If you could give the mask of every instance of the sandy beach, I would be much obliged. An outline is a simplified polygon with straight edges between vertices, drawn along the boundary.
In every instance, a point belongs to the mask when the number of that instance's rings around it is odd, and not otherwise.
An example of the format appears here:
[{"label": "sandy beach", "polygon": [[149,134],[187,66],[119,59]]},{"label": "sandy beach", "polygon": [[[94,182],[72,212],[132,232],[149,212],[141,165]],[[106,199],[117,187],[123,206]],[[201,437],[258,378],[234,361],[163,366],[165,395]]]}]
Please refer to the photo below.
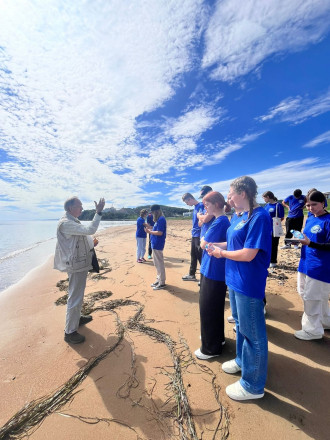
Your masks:
[{"label": "sandy beach", "polygon": [[[266,318],[269,342],[269,370],[264,399],[252,402],[234,402],[226,396],[225,387],[239,378],[224,373],[220,365],[235,356],[235,335],[232,324],[225,323],[226,344],[222,356],[208,361],[198,361],[192,353],[199,347],[199,290],[197,282],[185,282],[180,278],[188,272],[190,257],[190,220],[170,220],[164,253],[167,279],[167,290],[153,291],[150,285],[155,279],[155,269],[151,260],[143,264],[136,263],[135,226],[111,228],[96,234],[99,239],[97,253],[104,266],[99,275],[89,274],[85,296],[85,310],[93,315],[93,321],[79,330],[86,336],[86,343],[71,346],[64,342],[65,298],[66,274],[53,270],[51,258],[10,289],[0,294],[1,372],[0,439],[20,438],[28,434],[31,440],[137,439],[141,440],[194,439],[266,439],[309,439],[326,440],[329,436],[328,428],[330,396],[330,331],[319,341],[301,341],[293,337],[294,331],[301,328],[302,303],[296,291],[296,271],[299,259],[299,250],[279,250],[279,267],[270,274],[266,287],[267,309]],[[231,314],[228,298],[226,304],[226,317]]]}]

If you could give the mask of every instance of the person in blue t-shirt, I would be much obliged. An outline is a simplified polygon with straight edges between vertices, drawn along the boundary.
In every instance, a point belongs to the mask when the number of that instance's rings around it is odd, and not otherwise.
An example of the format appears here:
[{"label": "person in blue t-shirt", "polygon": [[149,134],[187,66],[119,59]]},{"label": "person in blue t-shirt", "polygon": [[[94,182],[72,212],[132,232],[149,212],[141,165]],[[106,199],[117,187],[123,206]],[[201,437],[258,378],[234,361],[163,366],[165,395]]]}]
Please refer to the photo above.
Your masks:
[{"label": "person in blue t-shirt", "polygon": [[165,245],[166,235],[166,221],[159,204],[155,204],[151,206],[151,211],[153,215],[154,225],[152,229],[149,225],[144,229],[151,237],[151,243],[153,254],[154,265],[157,271],[157,277],[155,282],[150,285],[155,290],[165,289],[165,282],[166,278],[163,251]]},{"label": "person in blue t-shirt", "polygon": [[223,363],[222,368],[226,373],[232,374],[242,371],[241,379],[226,388],[227,395],[234,400],[245,400],[262,398],[267,375],[268,349],[263,299],[265,295],[265,289],[271,251],[271,219],[267,212],[256,203],[257,186],[254,180],[248,176],[243,176],[234,180],[230,186],[229,197],[234,204],[237,212],[244,211],[240,221],[232,223],[228,230],[226,242],[214,243],[215,249],[207,252],[215,258],[226,258],[225,273],[225,280],[229,290],[230,303],[236,326],[236,359]]},{"label": "person in blue t-shirt", "polygon": [[299,240],[302,245],[300,262],[298,268],[298,275],[297,284],[298,292],[302,298],[304,306],[304,312],[302,318],[302,329],[294,333],[295,337],[302,340],[308,340],[321,339],[324,334],[324,329],[330,329],[330,310],[329,306],[330,282],[330,215],[325,209],[325,197],[323,193],[319,191],[314,191],[308,195],[306,205],[312,215],[307,219],[305,227],[303,231],[304,239]]},{"label": "person in blue t-shirt", "polygon": [[201,229],[197,215],[198,213],[202,213],[204,209],[203,203],[199,202],[195,199],[191,193],[185,193],[182,197],[183,202],[190,206],[194,206],[192,221],[192,228],[191,232],[192,236],[191,245],[191,261],[190,265],[189,274],[183,276],[182,279],[185,281],[197,281],[196,276],[197,265],[197,261],[201,264],[202,253],[202,249],[200,247],[200,239]]},{"label": "person in blue t-shirt", "polygon": [[[266,204],[264,208],[268,213],[272,219],[276,217],[280,218],[282,222],[284,219],[284,209],[282,204],[278,203],[278,200],[271,191],[266,191],[262,196]],[[271,254],[270,267],[277,267],[277,259],[279,240],[280,237],[275,237],[272,231],[272,245]]]},{"label": "person in blue t-shirt", "polygon": [[[200,297],[199,301],[200,313],[201,339],[201,347],[195,351],[196,358],[206,360],[221,354],[223,345],[225,340],[224,333],[224,311],[226,291],[225,276],[225,260],[213,258],[204,249],[202,260],[200,271],[201,275],[200,288]],[[226,240],[226,232],[230,224],[228,217],[225,214],[225,206],[227,205],[222,194],[211,190],[203,199],[203,203],[206,208],[208,214],[214,216],[214,220],[204,236],[201,240],[201,247],[203,250],[209,242],[221,242]]]},{"label": "person in blue t-shirt", "polygon": [[[204,205],[203,210],[203,211],[197,213],[197,216],[199,223],[198,223],[201,228],[200,238],[204,237],[204,236],[208,229],[211,225],[215,218],[214,215],[210,215],[207,211]],[[205,185],[201,188],[200,193],[200,197],[198,198],[203,198],[207,194],[212,191],[213,191],[211,187],[209,186]],[[204,253],[202,253],[203,257]]]},{"label": "person in blue t-shirt", "polygon": [[[153,214],[150,212],[148,215],[146,220],[149,226],[152,227],[153,227],[155,222],[153,220]],[[151,241],[151,237],[149,234],[148,247],[148,259],[151,259],[152,257],[152,250]]]},{"label": "person in blue t-shirt", "polygon": [[[303,211],[306,201],[306,197],[302,193],[301,189],[297,189],[293,191],[293,195],[288,196],[281,204],[288,209],[288,215],[286,219],[286,232],[285,239],[292,238],[292,233],[289,231],[294,230],[301,231],[303,225],[304,215]],[[291,248],[291,244],[285,240],[285,245],[280,248],[282,249],[287,249]],[[296,244],[294,248],[299,248]]]},{"label": "person in blue t-shirt", "polygon": [[[310,194],[315,191],[319,191],[315,188],[311,188],[307,193],[306,198],[307,199]],[[328,204],[327,205],[327,200],[325,197],[325,201],[324,208],[327,208]],[[313,215],[310,211],[309,212],[308,210],[307,217],[309,217]]]},{"label": "person in blue t-shirt", "polygon": [[146,243],[147,235],[145,231],[145,226],[146,228],[147,224],[145,220],[149,210],[143,209],[140,212],[140,216],[137,220],[136,240],[137,242],[137,262],[139,263],[143,263],[146,261],[144,257],[146,250]]}]

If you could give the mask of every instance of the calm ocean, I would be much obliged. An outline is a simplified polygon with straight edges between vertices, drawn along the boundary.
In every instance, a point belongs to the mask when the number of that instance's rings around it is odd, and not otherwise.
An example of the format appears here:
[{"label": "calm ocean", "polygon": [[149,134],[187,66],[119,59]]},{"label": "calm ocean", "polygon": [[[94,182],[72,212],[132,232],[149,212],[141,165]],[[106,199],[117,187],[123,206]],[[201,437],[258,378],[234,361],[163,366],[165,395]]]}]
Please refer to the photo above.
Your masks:
[{"label": "calm ocean", "polygon": [[[40,220],[36,221],[22,221],[0,222],[0,292],[19,281],[30,271],[44,262],[47,257],[54,253],[56,242],[56,234],[57,220]],[[135,224],[135,221],[101,221],[98,231],[109,227]]]}]

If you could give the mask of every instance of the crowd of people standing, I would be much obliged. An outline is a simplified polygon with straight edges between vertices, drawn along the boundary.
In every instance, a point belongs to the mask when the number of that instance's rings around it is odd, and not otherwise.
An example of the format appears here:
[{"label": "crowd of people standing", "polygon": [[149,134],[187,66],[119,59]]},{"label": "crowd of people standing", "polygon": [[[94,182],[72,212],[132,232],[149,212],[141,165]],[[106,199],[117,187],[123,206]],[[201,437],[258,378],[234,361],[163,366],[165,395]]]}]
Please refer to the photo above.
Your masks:
[{"label": "crowd of people standing", "polygon": [[[276,269],[279,240],[279,234],[275,224],[284,220],[284,206],[288,209],[284,249],[290,249],[292,244],[297,248],[301,245],[301,256],[298,268],[297,290],[303,300],[304,310],[302,321],[302,329],[295,332],[295,337],[302,340],[322,339],[325,329],[330,329],[330,311],[329,307],[330,275],[330,215],[326,210],[327,202],[323,193],[313,188],[304,196],[300,190],[296,190],[280,204],[272,191],[262,194],[265,204],[264,208],[257,203],[257,184],[250,176],[242,176],[232,181],[226,201],[223,195],[205,184],[200,190],[201,203],[190,193],[185,193],[182,198],[183,202],[193,208],[191,238],[191,257],[189,273],[181,277],[183,281],[196,281],[197,264],[200,264],[200,289],[199,306],[200,312],[201,346],[194,352],[198,359],[207,360],[221,355],[225,343],[224,328],[224,310],[226,293],[228,289],[233,321],[236,329],[236,357],[222,364],[223,371],[229,374],[241,373],[241,379],[226,387],[227,395],[236,401],[263,398],[267,374],[268,347],[265,318],[265,288],[269,268]],[[95,205],[95,217],[89,226],[82,225],[78,219],[82,211],[82,202],[76,197],[72,197],[64,203],[65,214],[58,224],[54,267],[69,274],[69,283],[66,322],[64,340],[69,343],[78,344],[85,341],[85,337],[78,333],[78,327],[92,321],[92,316],[81,316],[81,310],[88,271],[99,271],[94,249],[98,242],[91,237],[97,230],[105,203],[103,198]],[[153,204],[149,211],[143,208],[137,221],[136,239],[137,243],[137,263],[144,263],[148,237],[148,259],[153,259],[156,270],[156,281],[150,285],[155,290],[166,289],[166,275],[163,251],[165,246],[167,223],[159,204]],[[302,236],[296,238],[296,232],[303,230],[304,206],[309,210]]]}]

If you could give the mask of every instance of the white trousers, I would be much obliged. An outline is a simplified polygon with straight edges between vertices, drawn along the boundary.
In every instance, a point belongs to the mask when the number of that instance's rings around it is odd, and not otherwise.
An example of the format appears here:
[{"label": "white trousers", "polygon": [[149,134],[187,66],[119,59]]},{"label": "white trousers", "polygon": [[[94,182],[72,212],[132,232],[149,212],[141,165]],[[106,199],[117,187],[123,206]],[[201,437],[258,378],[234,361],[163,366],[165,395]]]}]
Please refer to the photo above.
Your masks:
[{"label": "white trousers", "polygon": [[159,250],[153,249],[153,256],[154,266],[156,267],[157,273],[157,280],[161,285],[166,283],[165,282],[166,278],[165,271],[164,259],[163,254],[163,250]]},{"label": "white trousers", "polygon": [[137,237],[136,236],[137,244],[137,259],[139,259],[144,258],[144,257],[146,250],[146,242],[147,238]]},{"label": "white trousers", "polygon": [[65,332],[68,334],[72,333],[78,329],[80,317],[87,277],[88,271],[83,271],[85,272],[80,272],[69,274],[69,283],[68,296],[66,318],[66,323]]},{"label": "white trousers", "polygon": [[323,282],[312,278],[302,273],[298,272],[297,283],[297,289],[304,303],[304,312],[302,318],[302,329],[311,334],[319,336],[324,334],[324,328],[330,328],[330,310],[329,305],[330,283]]}]

